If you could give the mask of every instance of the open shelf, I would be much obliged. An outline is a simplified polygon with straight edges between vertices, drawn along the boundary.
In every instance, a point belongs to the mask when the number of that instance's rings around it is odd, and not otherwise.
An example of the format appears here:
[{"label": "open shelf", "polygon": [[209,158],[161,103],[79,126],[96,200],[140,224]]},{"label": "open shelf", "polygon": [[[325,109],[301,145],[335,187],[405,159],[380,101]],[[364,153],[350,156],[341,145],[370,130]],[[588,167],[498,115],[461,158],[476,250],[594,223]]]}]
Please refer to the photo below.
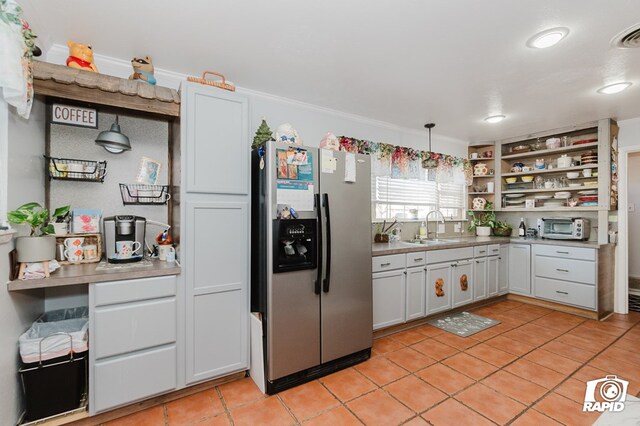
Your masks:
[{"label": "open shelf", "polygon": [[492,192],[467,192],[468,195],[493,195],[496,193]]},{"label": "open shelf", "polygon": [[601,207],[595,206],[582,207],[582,206],[571,207],[565,206],[559,207],[561,206],[546,207],[542,206],[540,207],[525,208],[523,207],[515,207],[511,208],[509,207],[503,207],[498,211],[507,212],[520,212],[543,211],[547,211],[551,212],[556,211],[597,211],[602,209]]},{"label": "open shelf", "polygon": [[557,192],[568,192],[584,190],[598,190],[598,186],[580,186],[578,187],[572,187],[552,188],[546,189],[548,188],[540,189],[518,189],[502,191],[502,194],[532,193]]},{"label": "open shelf", "polygon": [[[502,173],[501,176],[504,177],[513,177],[533,175],[537,174],[556,173],[560,173],[574,171],[578,171],[589,168],[597,169],[599,164],[595,163],[596,164],[590,164],[571,167],[560,168],[548,169],[539,169],[531,170],[527,172],[516,172]],[[588,178],[595,178],[592,176]]]},{"label": "open shelf", "polygon": [[521,153],[503,155],[501,160],[508,160],[524,158],[539,156],[560,154],[564,153],[571,152],[586,150],[590,148],[598,149],[598,142],[584,143],[586,144],[574,145],[552,149],[534,150]]}]

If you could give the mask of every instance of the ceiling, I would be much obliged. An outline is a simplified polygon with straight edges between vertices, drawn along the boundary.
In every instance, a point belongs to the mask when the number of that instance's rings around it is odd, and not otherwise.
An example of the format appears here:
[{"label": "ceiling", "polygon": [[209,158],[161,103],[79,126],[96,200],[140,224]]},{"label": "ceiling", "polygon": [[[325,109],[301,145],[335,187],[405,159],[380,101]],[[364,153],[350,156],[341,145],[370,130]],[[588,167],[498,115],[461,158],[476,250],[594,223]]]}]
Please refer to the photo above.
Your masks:
[{"label": "ceiling", "polygon": [[[92,44],[96,53],[125,59],[150,54],[156,67],[196,76],[204,69],[218,70],[240,86],[420,130],[427,121],[436,122],[438,133],[471,142],[499,139],[609,117],[620,120],[640,116],[640,49],[614,49],[609,42],[617,33],[640,23],[640,0],[537,0],[466,0],[452,1],[430,0],[321,0],[232,0],[171,2],[154,0],[91,2],[83,0],[21,0],[26,17],[44,42],[64,44],[68,39]],[[525,42],[537,32],[560,25],[570,28],[568,37],[549,49],[531,49]],[[634,84],[622,93],[606,96],[595,92],[600,86],[617,81],[630,81]],[[500,124],[488,124],[482,119],[495,113],[508,116]]]}]

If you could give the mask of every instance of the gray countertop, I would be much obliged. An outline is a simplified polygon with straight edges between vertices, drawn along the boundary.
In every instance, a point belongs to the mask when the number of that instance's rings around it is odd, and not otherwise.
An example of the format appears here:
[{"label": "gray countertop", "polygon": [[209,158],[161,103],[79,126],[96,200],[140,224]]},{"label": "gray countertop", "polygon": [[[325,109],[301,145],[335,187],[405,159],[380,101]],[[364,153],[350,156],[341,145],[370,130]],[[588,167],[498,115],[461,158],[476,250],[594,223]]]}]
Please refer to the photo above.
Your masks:
[{"label": "gray countertop", "polygon": [[453,240],[450,242],[443,242],[436,244],[415,244],[406,242],[372,243],[372,256],[377,256],[446,249],[469,247],[490,244],[506,244],[510,243],[527,244],[540,244],[592,248],[598,249],[603,245],[593,241],[555,240],[514,238],[508,237],[465,237],[459,238],[453,237],[449,238],[445,237],[444,240]]},{"label": "gray countertop", "polygon": [[7,283],[8,291],[15,291],[41,288],[45,288],[110,281],[134,279],[180,274],[182,268],[178,262],[170,263],[154,259],[135,263],[125,264],[108,264],[104,261],[97,263],[91,263],[72,265],[65,265],[53,272],[49,278],[25,280],[15,280]]}]

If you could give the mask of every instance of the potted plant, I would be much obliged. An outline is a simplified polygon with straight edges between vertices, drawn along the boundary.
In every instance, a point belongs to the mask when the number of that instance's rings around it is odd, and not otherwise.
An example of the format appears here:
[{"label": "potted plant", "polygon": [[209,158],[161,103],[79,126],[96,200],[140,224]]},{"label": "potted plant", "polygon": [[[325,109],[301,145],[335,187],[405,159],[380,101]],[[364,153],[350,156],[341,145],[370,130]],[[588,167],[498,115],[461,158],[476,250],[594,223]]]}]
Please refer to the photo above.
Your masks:
[{"label": "potted plant", "polygon": [[494,232],[494,235],[499,236],[505,236],[503,237],[511,236],[512,231],[512,227],[509,223],[501,221],[496,221],[495,224],[493,232]]},{"label": "potted plant", "polygon": [[[31,231],[29,236],[18,237],[16,240],[17,261],[21,263],[47,261],[55,258],[55,251],[56,243],[55,236],[49,235],[55,232],[53,225],[49,223],[49,211],[37,203],[33,202],[22,205],[14,211],[8,212],[7,217],[9,221],[14,224],[25,224],[30,226]],[[65,208],[60,208],[55,211],[60,213]]]},{"label": "potted plant", "polygon": [[493,203],[487,202],[483,211],[478,212],[470,210],[468,212],[470,219],[469,228],[468,226],[469,231],[475,231],[477,236],[491,236],[491,229],[495,227],[496,216],[493,210]]},{"label": "potted plant", "polygon": [[66,206],[60,207],[55,210],[52,216],[52,224],[54,228],[54,235],[64,235],[68,234],[68,230],[70,214],[70,206],[68,205]]}]

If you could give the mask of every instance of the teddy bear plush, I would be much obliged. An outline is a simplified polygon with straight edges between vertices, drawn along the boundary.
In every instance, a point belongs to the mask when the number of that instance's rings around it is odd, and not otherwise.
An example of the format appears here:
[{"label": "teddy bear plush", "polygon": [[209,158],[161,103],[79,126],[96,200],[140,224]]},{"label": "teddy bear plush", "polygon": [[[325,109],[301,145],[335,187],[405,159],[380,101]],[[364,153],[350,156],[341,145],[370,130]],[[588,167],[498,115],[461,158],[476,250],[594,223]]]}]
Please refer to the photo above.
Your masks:
[{"label": "teddy bear plush", "polygon": [[468,289],[468,278],[466,274],[463,274],[460,278],[460,287],[462,291],[467,291]]},{"label": "teddy bear plush", "polygon": [[94,72],[98,72],[98,70],[94,63],[92,47],[88,45],[77,43],[70,40],[67,43],[69,50],[69,56],[66,61],[66,66],[73,68],[81,69]]},{"label": "teddy bear plush", "polygon": [[443,287],[444,285],[444,280],[441,278],[437,278],[435,281],[435,293],[437,297],[443,297],[445,294]]},{"label": "teddy bear plush", "polygon": [[149,84],[154,85],[156,84],[156,80],[154,76],[154,68],[151,56],[146,56],[143,58],[138,58],[134,57],[131,61],[132,66],[134,71],[132,75],[129,76],[129,79],[143,81]]}]

